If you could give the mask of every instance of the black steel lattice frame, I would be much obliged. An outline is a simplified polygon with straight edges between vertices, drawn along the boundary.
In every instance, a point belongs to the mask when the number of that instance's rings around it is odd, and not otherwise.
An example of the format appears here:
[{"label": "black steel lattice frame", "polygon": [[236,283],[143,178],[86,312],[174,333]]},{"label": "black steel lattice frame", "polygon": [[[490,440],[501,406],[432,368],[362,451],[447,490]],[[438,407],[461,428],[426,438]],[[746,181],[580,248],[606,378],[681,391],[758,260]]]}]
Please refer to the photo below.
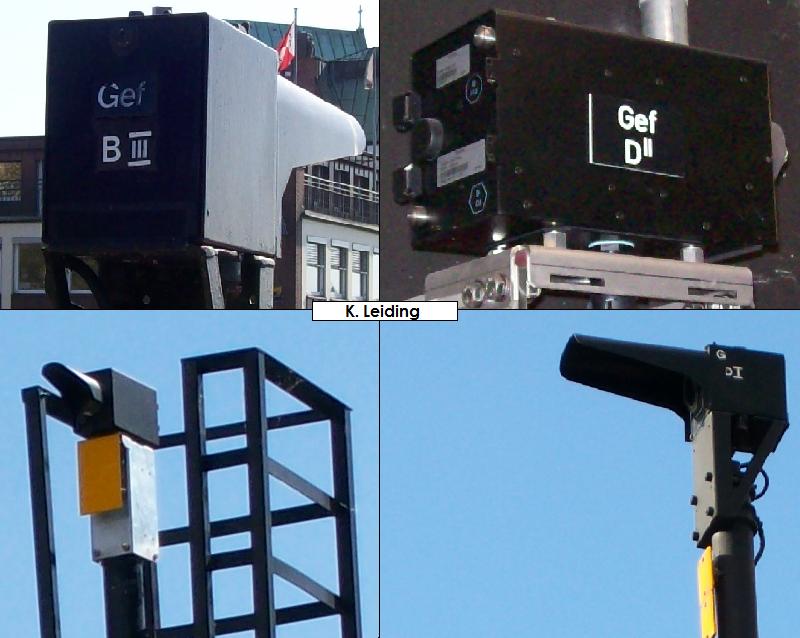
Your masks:
[{"label": "black steel lattice frame", "polygon": [[[182,363],[185,431],[160,437],[159,449],[185,446],[189,518],[188,526],[160,531],[161,547],[189,543],[190,552],[193,623],[160,629],[155,563],[144,582],[149,612],[147,638],[205,638],[251,630],[257,638],[275,638],[275,626],[334,615],[339,615],[342,638],[361,638],[350,416],[350,408],[282,363],[255,348],[184,359]],[[60,629],[46,431],[46,415],[65,420],[69,413],[60,399],[39,386],[22,390],[26,410],[41,638],[60,638]],[[271,549],[272,528],[329,517],[335,519],[339,593],[330,591],[294,567],[273,556]],[[333,476],[333,495],[325,492],[267,455],[267,431],[329,420]],[[245,421],[206,428],[204,412],[203,375],[230,370],[243,370]],[[247,465],[250,515],[215,521],[209,519],[207,472],[239,465]],[[252,567],[253,613],[216,620],[213,614],[212,571],[248,565]],[[309,410],[267,417],[265,380],[306,405]],[[270,474],[309,499],[312,503],[271,511],[269,501],[269,478]],[[316,602],[275,609],[273,577],[277,575],[310,595]],[[211,554],[210,538],[245,532],[250,532],[251,548]],[[212,454],[206,453],[206,441],[245,435],[246,447]]]}]

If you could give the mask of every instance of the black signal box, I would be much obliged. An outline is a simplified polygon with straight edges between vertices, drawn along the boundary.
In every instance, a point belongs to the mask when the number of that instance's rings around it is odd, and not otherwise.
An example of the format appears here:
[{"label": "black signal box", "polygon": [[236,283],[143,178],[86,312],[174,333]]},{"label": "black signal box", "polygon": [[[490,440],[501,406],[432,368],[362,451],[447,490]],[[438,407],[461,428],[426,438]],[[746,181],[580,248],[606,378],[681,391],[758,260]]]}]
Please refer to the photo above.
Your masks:
[{"label": "black signal box", "polygon": [[221,20],[200,13],[52,22],[49,26],[47,88],[43,240],[50,250],[76,254],[100,254],[180,251],[186,247],[200,244],[276,255],[275,190],[276,52]]},{"label": "black signal box", "polygon": [[427,208],[413,226],[413,246],[418,249],[483,255],[494,247],[519,241],[553,227],[566,229],[573,247],[584,247],[605,234],[630,239],[644,254],[676,256],[681,243],[701,245],[711,257],[754,250],[777,243],[777,232],[771,157],[770,103],[767,67],[764,63],[670,43],[609,33],[503,11],[488,12],[412,55],[412,92],[394,100],[394,118],[397,129],[410,131],[411,163],[395,173],[395,198]]}]

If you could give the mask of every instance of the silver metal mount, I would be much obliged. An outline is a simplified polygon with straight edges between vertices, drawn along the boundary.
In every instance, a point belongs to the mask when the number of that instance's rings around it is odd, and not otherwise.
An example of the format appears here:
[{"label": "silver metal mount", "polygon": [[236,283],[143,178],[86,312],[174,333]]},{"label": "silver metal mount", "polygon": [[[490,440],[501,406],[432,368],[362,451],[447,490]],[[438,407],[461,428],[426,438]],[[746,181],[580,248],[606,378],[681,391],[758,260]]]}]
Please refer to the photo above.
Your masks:
[{"label": "silver metal mount", "polygon": [[529,309],[547,291],[565,291],[588,295],[616,295],[644,300],[641,306],[655,308],[754,308],[753,277],[749,268],[668,259],[569,249],[548,242],[551,246],[533,245],[519,245],[430,274],[426,278],[424,300],[457,300],[460,308],[479,309]]}]

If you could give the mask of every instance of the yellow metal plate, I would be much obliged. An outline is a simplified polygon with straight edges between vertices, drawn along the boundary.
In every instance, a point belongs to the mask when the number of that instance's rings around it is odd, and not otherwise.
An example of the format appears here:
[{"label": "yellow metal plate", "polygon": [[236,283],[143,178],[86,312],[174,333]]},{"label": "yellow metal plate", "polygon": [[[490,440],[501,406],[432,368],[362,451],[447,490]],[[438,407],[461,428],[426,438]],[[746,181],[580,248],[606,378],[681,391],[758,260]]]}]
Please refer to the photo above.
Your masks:
[{"label": "yellow metal plate", "polygon": [[81,515],[93,514],[120,509],[123,505],[122,450],[121,434],[113,434],[93,438],[79,442],[78,447],[79,495]]},{"label": "yellow metal plate", "polygon": [[717,634],[715,603],[713,563],[711,546],[705,549],[698,562],[697,570],[701,628],[701,638],[716,638]]}]

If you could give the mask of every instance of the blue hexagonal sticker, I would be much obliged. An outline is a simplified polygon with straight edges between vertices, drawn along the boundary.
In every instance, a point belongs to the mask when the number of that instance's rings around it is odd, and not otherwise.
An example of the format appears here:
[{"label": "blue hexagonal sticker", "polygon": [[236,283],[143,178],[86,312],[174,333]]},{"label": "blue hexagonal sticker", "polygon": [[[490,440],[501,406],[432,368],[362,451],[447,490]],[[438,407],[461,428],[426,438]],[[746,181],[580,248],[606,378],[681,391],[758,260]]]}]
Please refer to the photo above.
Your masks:
[{"label": "blue hexagonal sticker", "polygon": [[488,190],[483,182],[479,182],[471,187],[469,198],[469,205],[470,209],[473,214],[478,214],[484,211],[488,198]]},{"label": "blue hexagonal sticker", "polygon": [[465,86],[465,98],[469,104],[475,104],[480,99],[483,89],[483,82],[481,76],[478,74],[473,74],[468,79]]}]

